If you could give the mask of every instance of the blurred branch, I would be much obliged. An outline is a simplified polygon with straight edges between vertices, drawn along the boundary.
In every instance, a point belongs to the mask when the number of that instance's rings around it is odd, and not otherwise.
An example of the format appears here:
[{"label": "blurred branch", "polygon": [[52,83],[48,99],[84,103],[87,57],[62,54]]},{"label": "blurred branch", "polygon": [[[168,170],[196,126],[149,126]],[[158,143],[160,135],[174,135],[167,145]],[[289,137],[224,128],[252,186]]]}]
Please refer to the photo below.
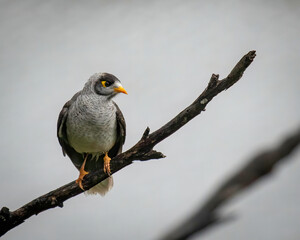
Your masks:
[{"label": "blurred branch", "polygon": [[246,165],[240,169],[219,187],[196,212],[182,223],[169,232],[165,237],[161,238],[161,240],[182,240],[186,239],[192,235],[199,232],[216,223],[223,221],[222,217],[219,217],[217,212],[222,205],[237,195],[251,186],[257,181],[262,179],[265,176],[270,174],[277,163],[281,161],[286,160],[288,155],[300,145],[300,127],[298,130],[286,138],[281,144],[274,148],[263,152],[248,161]]},{"label": "blurred branch", "polygon": [[[146,160],[164,158],[163,154],[152,149],[154,146],[172,134],[196,116],[205,110],[206,105],[217,95],[230,87],[240,79],[246,69],[252,62],[256,56],[255,51],[251,51],[244,56],[240,60],[225,79],[221,80],[218,80],[219,76],[214,74],[212,76],[207,87],[197,99],[188,107],[166,124],[156,131],[150,134],[150,129],[147,128],[142,137],[133,147],[125,152],[118,155],[111,160],[111,172],[114,173],[129,165],[135,160]],[[22,223],[28,218],[41,212],[51,208],[63,206],[63,202],[83,192],[74,181],[57,189],[37,198],[18,209],[11,212],[8,208],[3,207],[0,212],[0,236],[4,235],[6,232]],[[101,169],[85,176],[83,184],[84,189],[88,189],[107,178],[107,175]]]}]

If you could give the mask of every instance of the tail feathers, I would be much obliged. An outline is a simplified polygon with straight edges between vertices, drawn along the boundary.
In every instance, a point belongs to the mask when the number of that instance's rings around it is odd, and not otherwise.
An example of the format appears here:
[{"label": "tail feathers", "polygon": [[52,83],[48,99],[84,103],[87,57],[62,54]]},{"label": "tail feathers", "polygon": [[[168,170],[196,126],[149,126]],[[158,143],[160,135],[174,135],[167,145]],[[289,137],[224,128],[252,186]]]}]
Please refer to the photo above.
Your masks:
[{"label": "tail feathers", "polygon": [[92,195],[101,194],[99,195],[104,196],[113,186],[113,177],[109,176],[111,177],[109,177],[93,187],[86,191],[85,192],[86,195]]}]

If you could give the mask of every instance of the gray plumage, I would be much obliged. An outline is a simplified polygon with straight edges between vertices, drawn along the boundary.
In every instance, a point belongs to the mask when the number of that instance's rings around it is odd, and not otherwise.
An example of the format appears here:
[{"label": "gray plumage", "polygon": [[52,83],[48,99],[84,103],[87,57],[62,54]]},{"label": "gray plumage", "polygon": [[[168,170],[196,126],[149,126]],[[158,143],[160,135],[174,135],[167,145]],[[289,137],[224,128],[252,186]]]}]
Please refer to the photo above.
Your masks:
[{"label": "gray plumage", "polygon": [[[120,81],[113,75],[106,73],[97,73],[92,76],[85,85],[83,89],[74,95],[71,100],[64,105],[59,116],[57,128],[57,134],[59,142],[62,147],[64,155],[68,155],[77,169],[80,169],[83,162],[85,154],[89,154],[85,167],[85,171],[92,172],[103,167],[103,161],[104,153],[108,151],[108,156],[112,158],[122,151],[122,147],[124,143],[126,134],[126,126],[124,118],[116,103],[111,99],[118,93],[113,90],[121,86]],[[103,195],[112,187],[112,178],[110,178],[90,189],[87,193],[99,193]],[[103,85],[103,81],[107,82],[108,86]]]}]

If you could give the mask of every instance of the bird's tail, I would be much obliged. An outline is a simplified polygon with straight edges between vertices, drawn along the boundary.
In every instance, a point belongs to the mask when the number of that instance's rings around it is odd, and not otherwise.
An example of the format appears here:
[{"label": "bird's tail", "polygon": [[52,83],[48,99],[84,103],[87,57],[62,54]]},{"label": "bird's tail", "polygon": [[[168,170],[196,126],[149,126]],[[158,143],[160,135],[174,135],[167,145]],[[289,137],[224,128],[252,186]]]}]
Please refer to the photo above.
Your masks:
[{"label": "bird's tail", "polygon": [[113,178],[114,177],[110,176],[98,184],[86,191],[85,190],[85,194],[90,195],[101,194],[99,195],[104,196],[113,186]]}]

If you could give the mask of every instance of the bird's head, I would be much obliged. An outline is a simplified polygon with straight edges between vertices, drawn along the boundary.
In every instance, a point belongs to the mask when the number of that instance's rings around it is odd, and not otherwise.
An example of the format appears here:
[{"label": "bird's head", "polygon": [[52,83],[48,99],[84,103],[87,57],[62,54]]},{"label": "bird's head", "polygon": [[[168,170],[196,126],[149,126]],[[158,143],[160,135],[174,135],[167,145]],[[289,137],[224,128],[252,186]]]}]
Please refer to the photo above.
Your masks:
[{"label": "bird's head", "polygon": [[92,87],[90,89],[95,93],[99,95],[106,96],[109,98],[113,97],[119,93],[123,93],[127,94],[126,90],[123,87],[119,79],[113,75],[108,73],[96,73],[89,79],[88,84],[92,84],[88,87]]}]

